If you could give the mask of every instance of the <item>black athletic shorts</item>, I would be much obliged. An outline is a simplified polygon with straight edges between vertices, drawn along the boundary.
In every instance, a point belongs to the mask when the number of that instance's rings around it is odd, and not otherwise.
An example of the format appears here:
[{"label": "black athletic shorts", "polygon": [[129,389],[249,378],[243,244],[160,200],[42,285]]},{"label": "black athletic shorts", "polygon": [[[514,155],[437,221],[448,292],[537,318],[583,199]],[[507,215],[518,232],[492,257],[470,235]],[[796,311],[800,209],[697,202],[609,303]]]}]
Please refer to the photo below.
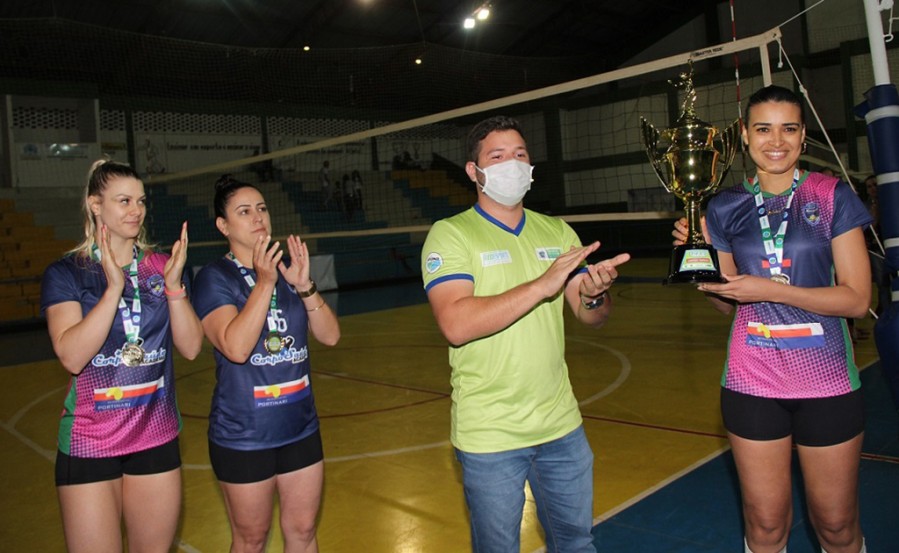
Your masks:
[{"label": "black athletic shorts", "polygon": [[754,396],[732,391],[721,387],[721,404],[724,426],[729,432],[745,439],[763,441],[780,439],[792,435],[794,442],[799,445],[817,447],[834,445],[848,441],[862,432],[864,428],[864,407],[861,389],[843,395],[823,398],[791,399],[773,399]]},{"label": "black athletic shorts", "polygon": [[56,486],[91,483],[116,479],[126,475],[144,475],[164,473],[180,467],[181,463],[178,437],[165,444],[145,450],[115,457],[89,458],[70,456],[58,450],[55,468]]},{"label": "black athletic shorts", "polygon": [[298,441],[276,448],[244,451],[223,447],[209,440],[209,455],[214,472],[219,481],[233,484],[260,482],[271,478],[278,474],[284,474],[310,466],[324,459],[320,432],[318,430],[311,435]]}]

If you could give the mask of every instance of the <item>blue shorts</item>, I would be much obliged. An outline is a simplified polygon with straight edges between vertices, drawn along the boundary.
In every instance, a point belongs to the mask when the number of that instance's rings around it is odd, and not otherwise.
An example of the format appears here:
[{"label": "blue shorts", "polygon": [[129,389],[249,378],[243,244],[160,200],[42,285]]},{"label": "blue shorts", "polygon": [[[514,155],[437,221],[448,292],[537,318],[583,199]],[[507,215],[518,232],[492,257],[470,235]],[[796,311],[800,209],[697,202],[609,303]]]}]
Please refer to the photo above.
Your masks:
[{"label": "blue shorts", "polygon": [[791,436],[797,445],[819,447],[840,444],[852,439],[864,430],[864,403],[861,389],[843,395],[821,398],[789,399],[776,399],[753,396],[721,388],[721,408],[725,428],[734,435],[750,440],[764,441],[775,440]]},{"label": "blue shorts", "polygon": [[144,475],[164,473],[180,467],[181,463],[178,437],[165,444],[145,450],[120,456],[99,458],[90,458],[70,456],[58,450],[55,467],[56,486],[90,483],[118,479],[125,475]]},{"label": "blue shorts", "polygon": [[209,440],[209,457],[218,481],[237,484],[260,482],[271,478],[278,474],[286,474],[312,465],[323,460],[323,451],[320,431],[316,430],[313,434],[295,442],[274,448],[255,450],[238,450],[221,446]]}]

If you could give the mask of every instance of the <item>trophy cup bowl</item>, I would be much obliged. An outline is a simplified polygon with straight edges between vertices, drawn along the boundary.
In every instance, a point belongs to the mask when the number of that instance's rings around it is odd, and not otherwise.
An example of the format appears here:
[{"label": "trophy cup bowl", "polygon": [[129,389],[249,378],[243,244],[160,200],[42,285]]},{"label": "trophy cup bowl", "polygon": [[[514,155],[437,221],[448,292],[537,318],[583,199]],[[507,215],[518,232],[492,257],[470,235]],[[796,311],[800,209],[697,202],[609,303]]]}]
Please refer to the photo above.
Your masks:
[{"label": "trophy cup bowl", "polygon": [[697,118],[693,108],[696,96],[692,83],[692,64],[690,74],[681,75],[687,91],[683,111],[673,127],[659,131],[645,119],[641,117],[642,141],[651,165],[664,188],[684,202],[688,231],[687,239],[683,245],[676,246],[671,253],[669,275],[663,284],[711,282],[722,282],[717,254],[713,247],[705,241],[701,228],[701,204],[705,198],[714,194],[730,168],[736,152],[740,130],[740,120],[736,120],[722,132],[717,128]]}]

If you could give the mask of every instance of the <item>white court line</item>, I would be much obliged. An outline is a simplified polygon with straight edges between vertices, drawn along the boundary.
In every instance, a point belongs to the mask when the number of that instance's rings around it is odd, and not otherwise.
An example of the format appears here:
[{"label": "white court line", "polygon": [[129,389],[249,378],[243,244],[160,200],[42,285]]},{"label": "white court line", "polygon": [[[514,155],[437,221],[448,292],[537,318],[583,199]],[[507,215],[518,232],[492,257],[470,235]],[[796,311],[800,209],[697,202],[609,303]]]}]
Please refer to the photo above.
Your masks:
[{"label": "white court line", "polygon": [[[631,364],[625,355],[615,349],[587,340],[569,337],[568,340],[599,348],[607,351],[617,358],[622,365],[618,376],[614,382],[603,390],[579,402],[579,406],[584,406],[610,394],[620,387],[627,379],[631,372]],[[48,397],[58,393],[66,387],[61,387],[44,394],[19,410],[7,423],[3,423],[2,427],[40,455],[52,463],[55,458],[55,452],[43,448],[16,430],[15,425],[32,407]],[[389,456],[450,446],[450,442],[445,440],[428,444],[329,458],[324,459],[326,463],[334,463]],[[176,537],[179,550],[188,553],[203,553],[199,550]],[[211,466],[207,464],[183,464],[182,468],[186,470],[211,470]],[[393,333],[366,333],[370,334],[397,335]],[[545,551],[544,547],[536,551]]]},{"label": "white court line", "polygon": [[[652,487],[645,490],[627,501],[622,503],[597,517],[593,521],[594,527],[600,523],[611,518],[621,512],[641,501],[667,485],[686,475],[729,450],[731,446],[725,446],[682,470],[670,476]],[[544,545],[531,553],[545,553],[546,549]]]},{"label": "white court line", "polygon": [[[383,457],[443,447],[451,446],[449,440],[444,441],[393,449],[335,457],[326,457],[324,460],[326,464],[350,461],[371,458]],[[182,468],[194,470],[208,470],[212,467],[207,464],[185,464]]]},{"label": "white court line", "polygon": [[582,407],[610,394],[622,386],[624,382],[628,379],[631,373],[632,366],[627,356],[619,351],[604,345],[585,339],[568,337],[568,341],[576,342],[602,349],[610,353],[618,359],[621,365],[619,374],[615,381],[603,390],[579,402],[579,406]]},{"label": "white court line", "polygon": [[670,476],[664,480],[635,496],[629,500],[602,514],[595,518],[593,522],[594,526],[612,517],[671,483],[686,475],[729,450],[731,446],[727,445],[690,465],[677,473]]},{"label": "white court line", "polygon": [[[34,451],[52,463],[55,463],[56,453],[55,449],[52,451],[42,447],[32,440],[24,435],[15,428],[16,424],[37,404],[67,388],[67,386],[62,386],[46,393],[33,400],[17,411],[9,421],[0,423],[0,428],[4,429]],[[203,553],[199,550],[176,536],[175,543],[177,543],[179,551],[183,551],[186,553]]]},{"label": "white court line", "polygon": [[37,404],[65,389],[66,385],[50,391],[40,396],[24,406],[16,412],[10,420],[0,425],[11,434],[17,438],[24,444],[44,458],[51,462],[55,462],[55,450],[49,450],[42,447],[32,440],[19,432],[15,427],[20,419]]}]

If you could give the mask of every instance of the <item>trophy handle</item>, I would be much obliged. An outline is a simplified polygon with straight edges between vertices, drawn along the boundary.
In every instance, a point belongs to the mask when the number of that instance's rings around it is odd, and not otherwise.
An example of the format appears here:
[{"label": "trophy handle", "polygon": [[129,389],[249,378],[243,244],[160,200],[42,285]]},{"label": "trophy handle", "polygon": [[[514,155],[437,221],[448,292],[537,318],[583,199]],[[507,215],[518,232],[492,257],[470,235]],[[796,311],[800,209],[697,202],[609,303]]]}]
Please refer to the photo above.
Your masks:
[{"label": "trophy handle", "polygon": [[716,183],[716,187],[721,183],[728,173],[731,167],[740,140],[741,128],[741,122],[738,118],[720,134],[720,146],[718,162],[722,164],[723,168]]},{"label": "trophy handle", "polygon": [[661,134],[644,117],[640,118],[641,123],[642,139],[645,150],[652,167],[662,185],[667,192],[672,193],[672,191],[665,179],[661,162],[657,156],[658,142]]}]

